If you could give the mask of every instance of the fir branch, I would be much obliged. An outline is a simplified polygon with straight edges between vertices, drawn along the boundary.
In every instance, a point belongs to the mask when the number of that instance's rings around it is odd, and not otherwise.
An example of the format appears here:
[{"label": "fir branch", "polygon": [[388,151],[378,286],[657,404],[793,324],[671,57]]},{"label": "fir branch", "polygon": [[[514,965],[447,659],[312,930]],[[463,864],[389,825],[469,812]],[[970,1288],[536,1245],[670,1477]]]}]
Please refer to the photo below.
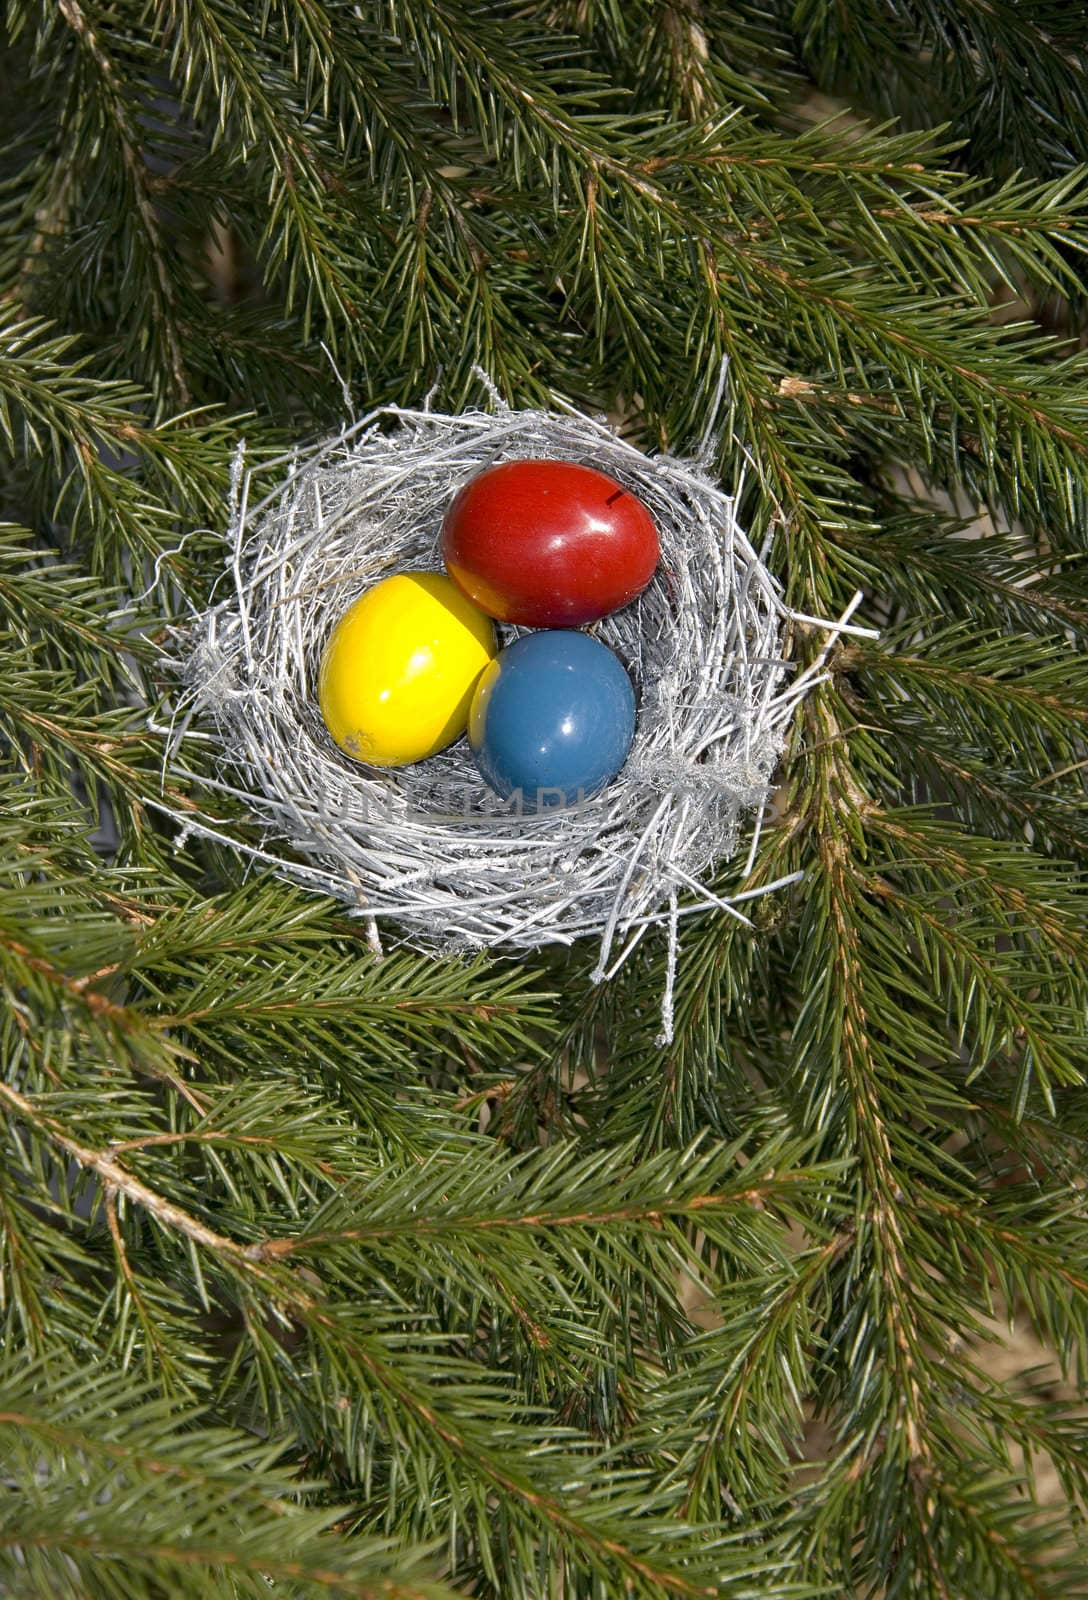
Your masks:
[{"label": "fir branch", "polygon": [[[305,1326],[317,1343],[348,1357],[398,1409],[413,1429],[432,1434],[453,1457],[521,1504],[527,1514],[625,1574],[628,1579],[672,1594],[693,1595],[719,1593],[715,1585],[688,1578],[608,1533],[588,1505],[580,1514],[568,1509],[562,1497],[534,1486],[519,1463],[491,1447],[476,1427],[456,1418],[435,1388],[410,1379],[381,1355],[373,1340],[358,1335],[340,1310],[311,1293],[297,1277],[265,1264],[273,1253],[263,1240],[246,1246],[221,1234],[132,1175],[114,1156],[82,1144],[61,1120],[9,1086],[0,1084],[0,1098],[24,1121],[87,1170],[94,1172],[109,1189],[147,1211],[164,1230],[176,1232],[213,1257],[219,1266],[269,1298],[270,1302]],[[723,1204],[726,1197],[675,1197],[667,1191],[652,1203],[616,1209],[604,1216],[578,1214],[555,1218],[555,1226],[648,1224],[652,1227],[673,1211],[682,1216]],[[751,1205],[761,1194],[749,1186],[729,1198],[734,1205]],[[600,1165],[595,1159],[587,1165],[590,1172]]]},{"label": "fir branch", "polygon": [[[187,504],[195,510],[218,511],[230,474],[223,446],[229,434],[224,423],[149,425],[141,419],[143,392],[130,382],[96,379],[87,372],[88,357],[74,357],[74,336],[52,333],[46,324],[36,319],[12,321],[0,328],[0,435],[13,455],[32,464],[48,459],[54,468],[54,509],[68,511],[70,536],[89,540],[97,566],[114,577],[124,571],[124,557],[152,556],[181,576],[185,570],[168,547],[177,539],[180,507],[171,502],[183,483]],[[144,485],[111,462],[134,452],[144,465],[150,482]]]},{"label": "fir branch", "polygon": [[102,109],[103,123],[115,138],[129,186],[131,200],[145,240],[151,265],[153,323],[161,337],[172,385],[172,400],[181,407],[189,405],[190,395],[177,319],[175,290],[169,264],[169,248],[153,202],[151,176],[143,155],[143,138],[128,104],[115,66],[102,37],[80,0],[58,0],[59,13],[76,37],[80,51],[94,78],[94,95]]},{"label": "fir branch", "polygon": [[[282,1449],[207,1424],[198,1413],[178,1411],[130,1388],[112,1375],[55,1375],[40,1366],[16,1375],[9,1369],[0,1380],[0,1455],[6,1474],[17,1473],[19,1493],[6,1495],[0,1531],[0,1565],[14,1583],[54,1584],[53,1593],[108,1592],[110,1569],[123,1571],[126,1594],[150,1597],[166,1588],[174,1595],[257,1594],[272,1581],[300,1595],[330,1594],[367,1600],[438,1600],[452,1593],[444,1586],[396,1569],[386,1545],[339,1539],[330,1531],[338,1512],[307,1509],[301,1497],[314,1489],[277,1465]],[[67,1461],[79,1462],[90,1492],[88,1503],[73,1495],[64,1475]],[[185,1507],[186,1529],[172,1532],[174,1511]]]},{"label": "fir branch", "polygon": [[[162,5],[14,0],[0,57],[0,436],[4,490],[0,623],[6,658],[0,920],[5,1168],[0,1177],[0,1317],[12,1361],[41,1356],[27,1378],[0,1371],[7,1504],[0,1581],[22,1596],[341,1594],[727,1594],[737,1600],[815,1593],[1022,1600],[1083,1590],[1084,1420],[1032,1380],[1002,1388],[984,1370],[994,1315],[1028,1319],[1071,1374],[1088,1358],[1081,1083],[1088,965],[1078,867],[1085,850],[1084,571],[1088,438],[1080,332],[1087,189],[1077,166],[1087,37],[1076,6],[721,5],[715,0],[349,6],[338,0],[167,0]],[[238,864],[225,842],[251,824],[228,799],[215,807],[219,839],[175,847],[156,808],[164,756],[150,673],[157,636],[215,588],[241,412],[251,467],[334,423],[343,398],[476,403],[478,362],[515,404],[567,396],[614,413],[633,440],[686,453],[704,441],[802,613],[834,615],[860,587],[878,643],[837,645],[793,729],[747,883],[804,875],[739,926],[706,909],[681,920],[672,1043],[658,1042],[666,950],[647,935],[622,973],[591,986],[586,952],[437,965],[399,949],[378,962],[340,909]],[[844,114],[812,127],[805,68],[841,96]],[[803,624],[784,643],[800,667],[824,642]],[[196,741],[196,776],[221,777]]]}]

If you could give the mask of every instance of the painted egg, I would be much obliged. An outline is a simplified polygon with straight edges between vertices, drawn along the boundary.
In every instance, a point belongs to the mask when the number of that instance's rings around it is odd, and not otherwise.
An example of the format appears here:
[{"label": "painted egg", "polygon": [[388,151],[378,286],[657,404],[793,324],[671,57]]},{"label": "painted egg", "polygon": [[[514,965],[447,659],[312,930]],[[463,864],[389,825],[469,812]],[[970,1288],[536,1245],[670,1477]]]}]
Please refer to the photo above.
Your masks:
[{"label": "painted egg", "polygon": [[619,658],[601,642],[578,631],[546,631],[523,636],[501,651],[482,674],[473,698],[469,721],[469,740],[480,772],[489,785],[506,799],[519,793],[525,811],[570,805],[599,791],[620,771],[629,751],[635,727],[635,699],[631,681]]},{"label": "painted egg", "polygon": [[400,766],[433,755],[464,733],[476,680],[495,654],[496,642],[492,621],[462,595],[449,578],[438,573],[414,572],[384,579],[354,602],[337,623],[324,650],[319,673],[319,703],[327,727],[336,744],[353,759],[380,767]]},{"label": "painted egg", "polygon": [[508,462],[486,469],[461,488],[449,507],[442,530],[442,551],[447,570],[464,594],[489,614],[505,622],[537,627],[574,627],[597,619],[631,602],[651,581],[659,556],[658,534],[650,512],[636,495],[605,474],[572,462],[541,459]]}]

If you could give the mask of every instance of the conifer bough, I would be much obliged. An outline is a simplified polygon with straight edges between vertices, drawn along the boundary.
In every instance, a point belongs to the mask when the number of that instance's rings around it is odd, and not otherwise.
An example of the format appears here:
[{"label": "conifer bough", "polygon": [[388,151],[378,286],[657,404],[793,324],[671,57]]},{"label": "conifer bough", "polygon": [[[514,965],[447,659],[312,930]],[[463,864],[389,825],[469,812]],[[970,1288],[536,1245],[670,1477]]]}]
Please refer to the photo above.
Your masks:
[{"label": "conifer bough", "polygon": [[[37,1597],[438,1596],[1056,1600],[1087,1593],[1088,1440],[1078,1390],[1088,1356],[1088,1221],[1084,1214],[1086,623],[1084,572],[1088,439],[1083,329],[1088,27],[1081,6],[988,0],[763,4],[286,0],[254,10],[230,0],[11,0],[0,62],[0,438],[3,444],[0,951],[4,1160],[0,1164],[0,1591]],[[335,904],[251,871],[214,840],[180,853],[160,810],[159,644],[214,589],[236,439],[256,468],[343,422],[332,357],[356,413],[390,403],[462,411],[480,365],[514,405],[610,411],[640,449],[697,449],[726,358],[731,402],[715,469],[728,486],[745,462],[741,519],[799,614],[838,617],[857,588],[878,639],[843,638],[792,724],[774,812],[750,864],[722,869],[723,897],[801,873],[742,929],[716,909],[684,920],[669,1045],[657,1043],[666,940],[648,935],[616,979],[591,987],[592,948],[497,963],[375,954]],[[1034,1339],[1033,1370],[999,1382],[989,1357],[1010,1326]],[[211,751],[161,798],[186,812],[213,771]],[[801,664],[821,646],[802,626]]]}]

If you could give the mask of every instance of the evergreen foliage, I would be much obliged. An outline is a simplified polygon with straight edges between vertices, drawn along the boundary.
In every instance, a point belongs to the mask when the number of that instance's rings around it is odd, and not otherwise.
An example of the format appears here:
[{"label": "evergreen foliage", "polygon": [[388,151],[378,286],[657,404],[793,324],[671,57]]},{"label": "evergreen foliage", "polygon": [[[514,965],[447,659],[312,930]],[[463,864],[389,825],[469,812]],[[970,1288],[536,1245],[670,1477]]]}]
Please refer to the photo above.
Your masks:
[{"label": "evergreen foliage", "polygon": [[[0,507],[2,1116],[0,1180],[0,1593],[16,1597],[453,1596],[1055,1600],[1088,1594],[1088,1421],[1071,1399],[1088,1368],[1086,929],[1088,359],[1079,340],[1088,207],[1088,15],[1080,4],[1010,0],[374,0],[9,0],[0,68]],[[479,363],[515,404],[561,397],[615,411],[644,446],[690,451],[707,428],[723,358],[730,378],[720,471],[745,474],[744,517],[802,613],[832,615],[859,586],[878,641],[843,643],[796,721],[775,810],[743,887],[802,871],[801,882],[756,904],[754,933],[712,913],[684,919],[673,1043],[657,1041],[664,949],[650,941],[611,983],[589,986],[593,951],[467,964],[372,953],[358,923],[213,846],[177,843],[154,803],[164,777],[157,642],[216,581],[235,440],[260,462],[340,421],[344,401],[465,403]],[[986,1370],[995,1317],[1034,1327],[1073,1387],[1002,1386]],[[806,108],[815,85],[854,114],[814,124]],[[1039,1472],[1053,1467],[1061,1499],[1039,1502]]]}]

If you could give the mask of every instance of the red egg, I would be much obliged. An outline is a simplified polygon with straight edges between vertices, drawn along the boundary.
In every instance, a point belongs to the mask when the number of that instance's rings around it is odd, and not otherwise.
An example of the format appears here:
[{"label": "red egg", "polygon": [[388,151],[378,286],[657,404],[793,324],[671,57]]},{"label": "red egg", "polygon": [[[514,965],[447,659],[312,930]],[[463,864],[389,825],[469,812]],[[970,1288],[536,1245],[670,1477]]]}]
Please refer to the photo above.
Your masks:
[{"label": "red egg", "polygon": [[649,512],[637,496],[603,473],[579,464],[547,459],[512,461],[487,469],[468,482],[453,499],[442,528],[442,550],[448,574],[467,597],[487,613],[504,622],[544,628],[573,627],[596,620],[633,600],[649,584],[659,557],[658,534]]}]

